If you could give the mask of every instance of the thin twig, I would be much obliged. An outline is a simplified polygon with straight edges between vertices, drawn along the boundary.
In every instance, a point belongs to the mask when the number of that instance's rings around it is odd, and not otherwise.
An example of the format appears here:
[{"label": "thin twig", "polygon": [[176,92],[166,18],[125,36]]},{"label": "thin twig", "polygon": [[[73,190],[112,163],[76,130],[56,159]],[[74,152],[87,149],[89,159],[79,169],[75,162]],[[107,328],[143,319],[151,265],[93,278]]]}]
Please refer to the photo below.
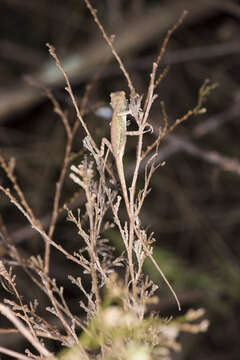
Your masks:
[{"label": "thin twig", "polygon": [[22,354],[12,350],[10,350],[1,346],[0,347],[0,353],[2,353],[17,359],[22,360],[34,360],[36,359],[28,356],[22,355]]},{"label": "thin twig", "polygon": [[10,167],[11,166],[8,166],[4,158],[0,154],[0,161],[1,165],[9,179],[12,183],[14,188],[20,199],[22,204],[28,213],[31,218],[35,219],[35,217],[31,208],[28,204],[26,200],[23,192],[17,182],[17,180],[12,171]]},{"label": "thin twig", "polygon": [[97,11],[93,8],[89,0],[84,0],[92,15],[94,19],[104,38],[111,49],[112,52],[114,56],[119,64],[120,68],[122,71],[127,81],[130,92],[132,96],[134,96],[136,92],[129,74],[126,69],[123,63],[114,46],[113,45],[113,41],[110,37],[106,32],[101,23],[97,15]]},{"label": "thin twig", "polygon": [[[65,148],[65,152],[63,162],[63,164],[59,178],[56,184],[56,188],[53,207],[52,217],[49,229],[48,236],[52,238],[55,228],[58,216],[59,210],[59,206],[61,193],[63,186],[67,170],[67,167],[69,162],[69,158],[71,153],[73,140],[73,133],[70,126],[68,118],[55,98],[52,93],[48,89],[47,95],[52,102],[53,103],[55,112],[59,115],[64,125],[67,135],[67,143]],[[46,241],[45,250],[45,269],[46,275],[49,271],[50,261],[50,243]]]},{"label": "thin twig", "polygon": [[[55,50],[53,46],[47,43],[46,45],[49,49],[49,52],[51,56],[55,59],[56,63],[56,64],[62,73],[65,79],[67,85],[66,90],[69,94],[76,112],[77,117],[86,133],[90,141],[92,146],[96,152],[97,153],[99,153],[99,150],[93,138],[90,133],[86,124],[83,119],[82,115],[80,111],[74,94],[67,74],[62,65],[61,62],[56,54]],[[116,179],[113,173],[106,164],[106,168],[114,183],[116,184]]]},{"label": "thin twig", "polygon": [[[174,25],[173,25],[171,29],[170,28],[164,38],[162,46],[161,46],[159,54],[155,62],[156,66],[156,72],[162,59],[166,51],[167,45],[169,41],[169,40],[173,33],[180,25],[183,21],[188,12],[185,9],[182,14]],[[162,73],[159,76],[156,81],[154,85],[154,88],[156,88],[164,77],[166,76],[169,70],[169,67],[166,67]],[[144,106],[144,110],[146,109],[148,102],[149,96],[150,96],[149,92],[151,87],[151,78],[150,81],[148,88],[148,91],[145,102]]]},{"label": "thin twig", "polygon": [[9,189],[6,189],[0,185],[0,189],[10,200],[20,211],[27,219],[32,226],[32,228],[36,230],[42,237],[44,240],[48,242],[66,256],[66,258],[67,258],[80,265],[86,270],[89,272],[89,267],[84,263],[74,256],[69,253],[60,245],[54,242],[41,227],[38,221],[33,221],[33,220],[28,214],[17,200],[11,193]]},{"label": "thin twig", "polygon": [[15,313],[6,306],[4,304],[0,303],[0,312],[11,321],[22,334],[33,346],[34,348],[38,350],[41,355],[46,357],[53,358],[52,352],[51,354],[34,336],[33,338],[32,334],[29,331],[23,324],[16,316]]}]

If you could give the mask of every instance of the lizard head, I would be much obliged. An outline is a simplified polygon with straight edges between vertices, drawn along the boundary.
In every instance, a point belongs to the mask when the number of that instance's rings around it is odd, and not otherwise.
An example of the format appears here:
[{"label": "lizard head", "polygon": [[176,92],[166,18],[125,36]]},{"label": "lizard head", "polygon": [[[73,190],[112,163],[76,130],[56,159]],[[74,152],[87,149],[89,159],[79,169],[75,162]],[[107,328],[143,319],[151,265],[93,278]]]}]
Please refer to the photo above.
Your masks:
[{"label": "lizard head", "polygon": [[116,109],[117,106],[120,112],[125,111],[127,106],[127,104],[126,95],[124,91],[121,91],[117,92],[113,92],[110,94],[111,102],[112,103],[110,103],[113,109]]}]

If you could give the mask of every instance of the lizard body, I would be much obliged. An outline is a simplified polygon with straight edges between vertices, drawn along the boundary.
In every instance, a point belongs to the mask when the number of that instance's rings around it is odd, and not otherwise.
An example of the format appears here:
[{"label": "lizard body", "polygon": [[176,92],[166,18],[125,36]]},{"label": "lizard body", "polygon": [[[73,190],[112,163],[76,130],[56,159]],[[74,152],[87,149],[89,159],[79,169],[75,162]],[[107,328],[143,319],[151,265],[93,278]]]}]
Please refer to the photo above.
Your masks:
[{"label": "lizard body", "polygon": [[127,103],[126,96],[124,91],[115,92],[110,94],[111,100],[111,105],[113,109],[113,113],[111,125],[111,143],[112,151],[114,156],[119,178],[121,185],[126,206],[128,213],[130,212],[129,205],[129,201],[127,189],[124,172],[123,161],[123,157],[125,149],[126,142],[127,136],[127,121],[126,117],[128,112],[127,111]]}]

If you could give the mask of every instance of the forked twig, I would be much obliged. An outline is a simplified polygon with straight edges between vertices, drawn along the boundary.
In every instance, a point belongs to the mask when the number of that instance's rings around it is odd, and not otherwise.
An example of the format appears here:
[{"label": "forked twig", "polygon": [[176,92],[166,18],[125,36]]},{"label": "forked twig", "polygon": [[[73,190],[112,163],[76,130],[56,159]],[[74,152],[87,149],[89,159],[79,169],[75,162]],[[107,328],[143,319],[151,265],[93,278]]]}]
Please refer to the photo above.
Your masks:
[{"label": "forked twig", "polygon": [[97,10],[94,9],[91,4],[89,0],[84,0],[94,19],[104,38],[111,49],[112,52],[114,56],[119,64],[120,68],[122,71],[127,81],[129,89],[130,89],[130,94],[134,96],[136,92],[129,74],[126,69],[124,65],[113,44],[113,38],[110,38],[110,37],[106,32],[99,19],[97,15]]}]

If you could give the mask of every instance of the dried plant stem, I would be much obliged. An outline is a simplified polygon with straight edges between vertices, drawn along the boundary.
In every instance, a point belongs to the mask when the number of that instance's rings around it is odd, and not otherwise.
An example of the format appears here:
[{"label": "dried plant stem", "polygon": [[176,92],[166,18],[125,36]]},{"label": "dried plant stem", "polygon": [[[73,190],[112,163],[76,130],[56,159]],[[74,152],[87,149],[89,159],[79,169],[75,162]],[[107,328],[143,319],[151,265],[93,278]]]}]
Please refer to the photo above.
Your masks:
[{"label": "dried plant stem", "polygon": [[184,115],[176,119],[174,123],[172,125],[168,126],[168,120],[166,111],[165,106],[163,102],[161,102],[162,109],[164,122],[164,127],[159,137],[149,146],[147,148],[142,155],[142,159],[144,159],[153,149],[159,145],[160,141],[161,141],[178,126],[190,118],[191,116],[205,113],[206,109],[202,107],[206,97],[207,96],[208,96],[211,91],[218,85],[216,84],[209,84],[209,80],[206,80],[200,89],[199,92],[197,104],[191,109],[187,111]]},{"label": "dried plant stem", "polygon": [[[69,80],[68,76],[61,63],[61,62],[56,54],[55,50],[53,46],[47,43],[47,47],[49,48],[49,52],[51,56],[55,59],[56,63],[56,64],[62,73],[65,79],[67,85],[66,90],[69,94],[76,112],[77,117],[81,125],[85,131],[90,141],[92,146],[97,153],[99,153],[99,150],[93,138],[90,133],[86,124],[83,119],[82,115],[80,111],[75,97]],[[106,168],[114,183],[116,184],[117,182],[115,177],[113,173],[106,164]]]},{"label": "dried plant stem", "polygon": [[69,94],[71,98],[73,104],[78,118],[88,137],[90,138],[92,146],[95,148],[93,149],[97,149],[97,147],[85,123],[83,119],[78,106],[74,95],[72,89],[68,76],[61,63],[57,55],[53,46],[47,43],[48,44],[46,44],[49,49],[49,52],[51,56],[55,59],[56,63],[56,64],[61,71],[65,79],[67,85],[66,90]]},{"label": "dried plant stem", "polygon": [[126,69],[123,63],[114,46],[113,47],[113,42],[111,38],[107,34],[99,19],[97,15],[97,11],[93,8],[89,0],[84,0],[92,15],[95,21],[103,36],[110,48],[114,56],[119,64],[120,68],[126,79],[130,90],[131,95],[133,95],[134,96],[136,92],[129,74]]},{"label": "dried plant stem", "polygon": [[[167,46],[170,38],[172,35],[174,31],[176,31],[179,26],[180,26],[188,12],[185,9],[182,14],[177,21],[172,27],[173,28],[169,29],[165,37],[164,38],[162,46],[161,46],[159,54],[155,62],[156,70],[155,70],[156,72],[162,59],[166,51]],[[169,70],[169,66],[167,66],[164,71],[160,74],[156,81],[154,85],[154,89],[155,88],[159,85],[161,81],[167,74]],[[151,78],[150,81],[148,88],[148,94],[147,94],[144,106],[144,110],[146,109],[148,101],[149,96],[150,96],[149,92],[151,87]]]},{"label": "dried plant stem", "polygon": [[[136,189],[136,185],[140,167],[141,162],[143,158],[142,155],[143,140],[143,136],[144,132],[142,131],[138,137],[137,154],[136,159],[136,163],[132,182],[130,190],[130,204],[133,204],[131,209],[133,212],[133,207]],[[178,306],[179,311],[181,310],[181,306],[178,298],[173,288],[167,279],[165,275],[153,257],[147,246],[142,238],[141,234],[135,225],[134,226],[135,232],[137,233],[138,237],[141,241],[144,250],[151,260],[159,272],[172,293],[175,299]],[[151,76],[148,95],[148,101],[145,112],[143,118],[143,129],[146,125],[149,114],[150,109],[154,100],[154,86],[157,68],[157,64],[153,62],[153,68],[150,78]],[[130,244],[130,249],[133,249],[133,243]],[[133,237],[131,239],[133,242]],[[135,224],[133,221],[132,224]]]},{"label": "dried plant stem", "polygon": [[[72,131],[67,117],[63,110],[61,109],[60,105],[52,94],[48,89],[47,91],[47,95],[52,102],[53,103],[55,112],[60,116],[64,125],[67,135],[67,143],[65,149],[65,153],[64,157],[63,164],[58,182],[56,184],[56,188],[53,207],[52,217],[50,225],[48,234],[49,238],[52,238],[55,228],[58,216],[59,210],[60,198],[63,185],[67,170],[68,162],[69,164],[69,159],[71,152],[74,135],[77,129],[74,131]],[[49,271],[50,261],[50,243],[45,241],[45,262],[44,260],[45,271],[46,275]]]},{"label": "dried plant stem", "polygon": [[[129,267],[132,279],[134,292],[136,292],[135,288],[137,285],[135,279],[133,261],[134,236],[135,232],[140,240],[142,237],[135,225],[135,221],[134,216],[135,211],[134,207],[136,190],[136,186],[139,173],[139,169],[141,161],[141,155],[143,143],[143,135],[147,117],[144,116],[143,121],[142,119],[142,124],[138,124],[140,132],[138,137],[138,141],[136,157],[136,163],[133,175],[133,177],[130,189],[130,208],[128,209],[128,205],[126,202],[126,206],[128,210],[129,219],[130,222],[129,241],[128,251]],[[157,67],[158,66],[154,65],[152,74],[151,75],[151,89],[149,99],[148,107],[145,113],[147,116],[149,110],[151,106],[151,99],[152,101],[154,87],[153,86]]]},{"label": "dried plant stem", "polygon": [[18,195],[23,206],[31,218],[35,218],[33,212],[31,208],[28,204],[23,193],[23,192],[18,184],[15,176],[14,175],[10,166],[8,166],[4,158],[0,155],[0,163],[5,172],[9,179],[12,183],[15,190]]},{"label": "dried plant stem", "polygon": [[50,357],[48,358],[54,359],[54,356],[36,339],[16,316],[15,313],[6,306],[4,304],[0,303],[0,312],[11,321],[22,334],[33,346],[36,350],[37,349],[40,354],[45,357]]},{"label": "dried plant stem", "polygon": [[169,29],[164,39],[158,56],[156,60],[156,63],[158,67],[160,63],[166,51],[166,50],[169,40],[174,32],[175,32],[182,23],[184,19],[188,13],[188,11],[186,10],[184,10],[181,15],[178,19],[176,23]]},{"label": "dried plant stem", "polygon": [[87,265],[74,256],[69,253],[60,245],[59,245],[53,241],[41,227],[39,223],[39,222],[33,220],[24,209],[21,205],[11,193],[9,189],[5,189],[4,187],[0,186],[0,189],[10,200],[20,211],[28,220],[32,227],[34,229],[41,235],[44,240],[48,242],[66,256],[66,257],[79,265],[81,265],[85,270],[89,271],[90,269]]},{"label": "dried plant stem", "polygon": [[21,298],[15,285],[15,282],[11,275],[7,270],[4,265],[2,261],[0,261],[0,274],[8,283],[19,302],[21,309],[23,312],[25,320],[28,326],[33,337],[36,338],[36,333],[33,328],[31,322],[27,313],[24,305]]},{"label": "dried plant stem", "polygon": [[[75,122],[72,129],[71,128],[68,118],[66,114],[62,109],[59,103],[49,89],[44,89],[47,96],[52,103],[54,107],[54,111],[58,114],[62,121],[67,135],[67,143],[65,149],[65,153],[63,161],[63,164],[58,182],[56,184],[56,190],[55,194],[54,199],[53,209],[51,222],[49,228],[48,237],[52,238],[55,228],[58,216],[59,210],[59,206],[61,193],[63,186],[64,181],[66,174],[72,148],[73,139],[78,129],[80,123],[77,119]],[[49,273],[50,257],[50,243],[46,241],[45,246],[45,273]],[[86,112],[85,108],[88,100],[88,97],[93,85],[89,84],[86,88],[85,94],[84,94],[82,102],[82,113]]]},{"label": "dried plant stem", "polygon": [[22,360],[34,360],[36,359],[28,356],[22,355],[22,354],[12,350],[10,350],[1,346],[0,347],[0,353],[2,353],[10,356],[17,359]]}]

